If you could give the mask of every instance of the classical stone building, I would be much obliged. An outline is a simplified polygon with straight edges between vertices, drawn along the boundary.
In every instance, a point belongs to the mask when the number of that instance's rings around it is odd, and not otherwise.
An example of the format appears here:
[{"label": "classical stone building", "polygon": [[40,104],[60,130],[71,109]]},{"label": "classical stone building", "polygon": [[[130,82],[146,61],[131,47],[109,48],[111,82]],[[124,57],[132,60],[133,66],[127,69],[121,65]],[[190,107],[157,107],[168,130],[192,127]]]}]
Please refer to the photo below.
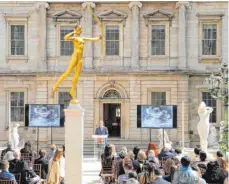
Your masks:
[{"label": "classical stone building", "polygon": [[[171,140],[178,142],[182,139],[182,124],[184,124],[185,138],[186,145],[194,146],[198,143],[197,128],[198,116],[197,112],[198,104],[202,101],[215,108],[210,121],[216,126],[223,118],[223,107],[220,101],[213,100],[208,93],[208,87],[204,82],[206,77],[213,71],[217,71],[221,63],[228,61],[228,2],[222,2],[117,2],[86,2],[82,3],[40,2],[12,2],[0,2],[0,110],[0,141],[5,142],[8,138],[11,124],[17,122],[21,123],[20,134],[24,140],[36,141],[37,129],[24,127],[24,104],[52,104],[61,103],[67,105],[70,98],[68,92],[71,85],[72,76],[61,84],[56,94],[52,96],[52,86],[60,75],[67,67],[72,53],[72,46],[70,42],[63,41],[63,36],[72,30],[75,24],[82,24],[84,37],[98,37],[101,33],[101,28],[94,19],[91,10],[97,15],[103,24],[105,54],[98,63],[102,50],[101,42],[93,43],[89,42],[85,43],[83,70],[77,88],[77,96],[85,110],[85,139],[90,139],[99,120],[103,118],[110,131],[110,134],[118,139],[135,140],[149,140],[150,130],[137,128],[137,104],[168,104],[177,105],[178,109],[177,129],[172,129],[167,131]],[[64,128],[40,128],[39,139],[43,144],[50,143],[50,139],[64,141]],[[157,130],[152,130],[152,139],[156,141]]]}]

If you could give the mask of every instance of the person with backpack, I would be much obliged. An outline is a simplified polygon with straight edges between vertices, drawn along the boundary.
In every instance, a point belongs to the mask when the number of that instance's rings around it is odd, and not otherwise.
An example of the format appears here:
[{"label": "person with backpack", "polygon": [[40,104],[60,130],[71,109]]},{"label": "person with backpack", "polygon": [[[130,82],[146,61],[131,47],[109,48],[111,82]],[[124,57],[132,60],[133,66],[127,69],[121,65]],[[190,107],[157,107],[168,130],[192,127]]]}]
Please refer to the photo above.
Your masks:
[{"label": "person with backpack", "polygon": [[217,161],[210,161],[207,165],[206,171],[202,176],[203,180],[204,178],[206,182],[209,183],[217,183],[219,180],[219,165]]}]

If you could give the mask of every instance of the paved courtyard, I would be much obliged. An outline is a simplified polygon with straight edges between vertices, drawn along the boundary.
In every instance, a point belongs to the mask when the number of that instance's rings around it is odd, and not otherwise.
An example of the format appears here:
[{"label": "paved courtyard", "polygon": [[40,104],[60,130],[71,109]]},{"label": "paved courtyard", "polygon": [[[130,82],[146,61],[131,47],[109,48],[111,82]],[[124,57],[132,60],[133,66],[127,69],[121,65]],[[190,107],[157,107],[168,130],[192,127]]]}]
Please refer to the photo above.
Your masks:
[{"label": "paved courtyard", "polygon": [[83,167],[83,184],[99,184],[101,183],[100,180],[99,174],[101,166],[99,161],[95,161],[91,158],[84,158]]}]

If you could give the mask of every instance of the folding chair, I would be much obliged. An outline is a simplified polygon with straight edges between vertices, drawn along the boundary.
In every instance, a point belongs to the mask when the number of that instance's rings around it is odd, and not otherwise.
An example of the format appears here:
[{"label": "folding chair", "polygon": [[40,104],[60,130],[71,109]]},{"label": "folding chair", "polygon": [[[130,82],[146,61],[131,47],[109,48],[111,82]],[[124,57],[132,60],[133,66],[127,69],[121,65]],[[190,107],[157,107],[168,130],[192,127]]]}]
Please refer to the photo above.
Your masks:
[{"label": "folding chair", "polygon": [[33,167],[33,169],[36,174],[37,175],[41,177],[41,164],[34,164]]},{"label": "folding chair", "polygon": [[0,184],[14,184],[14,181],[12,180],[1,180],[0,178]]},{"label": "folding chair", "polygon": [[15,180],[16,180],[18,184],[21,184],[21,173],[13,173],[14,177],[15,175]]},{"label": "folding chair", "polygon": [[30,167],[31,167],[33,163],[32,164],[33,160],[33,156],[29,153],[22,153],[21,155],[21,159],[22,159],[26,162],[27,162]]},{"label": "folding chair", "polygon": [[102,181],[103,179],[104,183],[108,183],[112,181],[114,181],[115,177],[115,167],[114,163],[115,163],[112,159],[110,162],[106,163],[102,160],[102,169],[101,173]]}]

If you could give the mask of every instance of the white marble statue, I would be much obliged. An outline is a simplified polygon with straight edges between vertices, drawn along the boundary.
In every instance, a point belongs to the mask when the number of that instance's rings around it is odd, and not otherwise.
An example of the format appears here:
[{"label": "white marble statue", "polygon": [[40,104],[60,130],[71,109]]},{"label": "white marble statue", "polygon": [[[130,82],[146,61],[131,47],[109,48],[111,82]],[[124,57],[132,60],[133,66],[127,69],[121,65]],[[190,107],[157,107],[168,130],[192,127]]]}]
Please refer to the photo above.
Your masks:
[{"label": "white marble statue", "polygon": [[18,127],[21,125],[17,123],[13,125],[12,132],[11,137],[12,135],[12,145],[13,149],[18,149],[19,144],[19,140]]},{"label": "white marble statue", "polygon": [[198,123],[197,128],[199,134],[200,140],[200,144],[201,150],[207,152],[208,143],[209,127],[209,123],[210,113],[212,113],[213,109],[214,108],[208,107],[207,108],[205,102],[201,102],[198,109],[198,112],[200,119]]},{"label": "white marble statue", "polygon": [[218,144],[219,138],[218,133],[214,125],[210,124],[209,132],[210,130],[209,134],[208,139],[208,147],[214,148],[218,148]]},{"label": "white marble statue", "polygon": [[[171,147],[170,148],[172,147],[172,142],[170,141],[166,131],[164,129],[164,144],[167,148]],[[157,137],[158,137],[160,142],[159,145],[159,147],[160,151],[163,147],[163,129],[159,129],[158,131],[159,133]]]}]

